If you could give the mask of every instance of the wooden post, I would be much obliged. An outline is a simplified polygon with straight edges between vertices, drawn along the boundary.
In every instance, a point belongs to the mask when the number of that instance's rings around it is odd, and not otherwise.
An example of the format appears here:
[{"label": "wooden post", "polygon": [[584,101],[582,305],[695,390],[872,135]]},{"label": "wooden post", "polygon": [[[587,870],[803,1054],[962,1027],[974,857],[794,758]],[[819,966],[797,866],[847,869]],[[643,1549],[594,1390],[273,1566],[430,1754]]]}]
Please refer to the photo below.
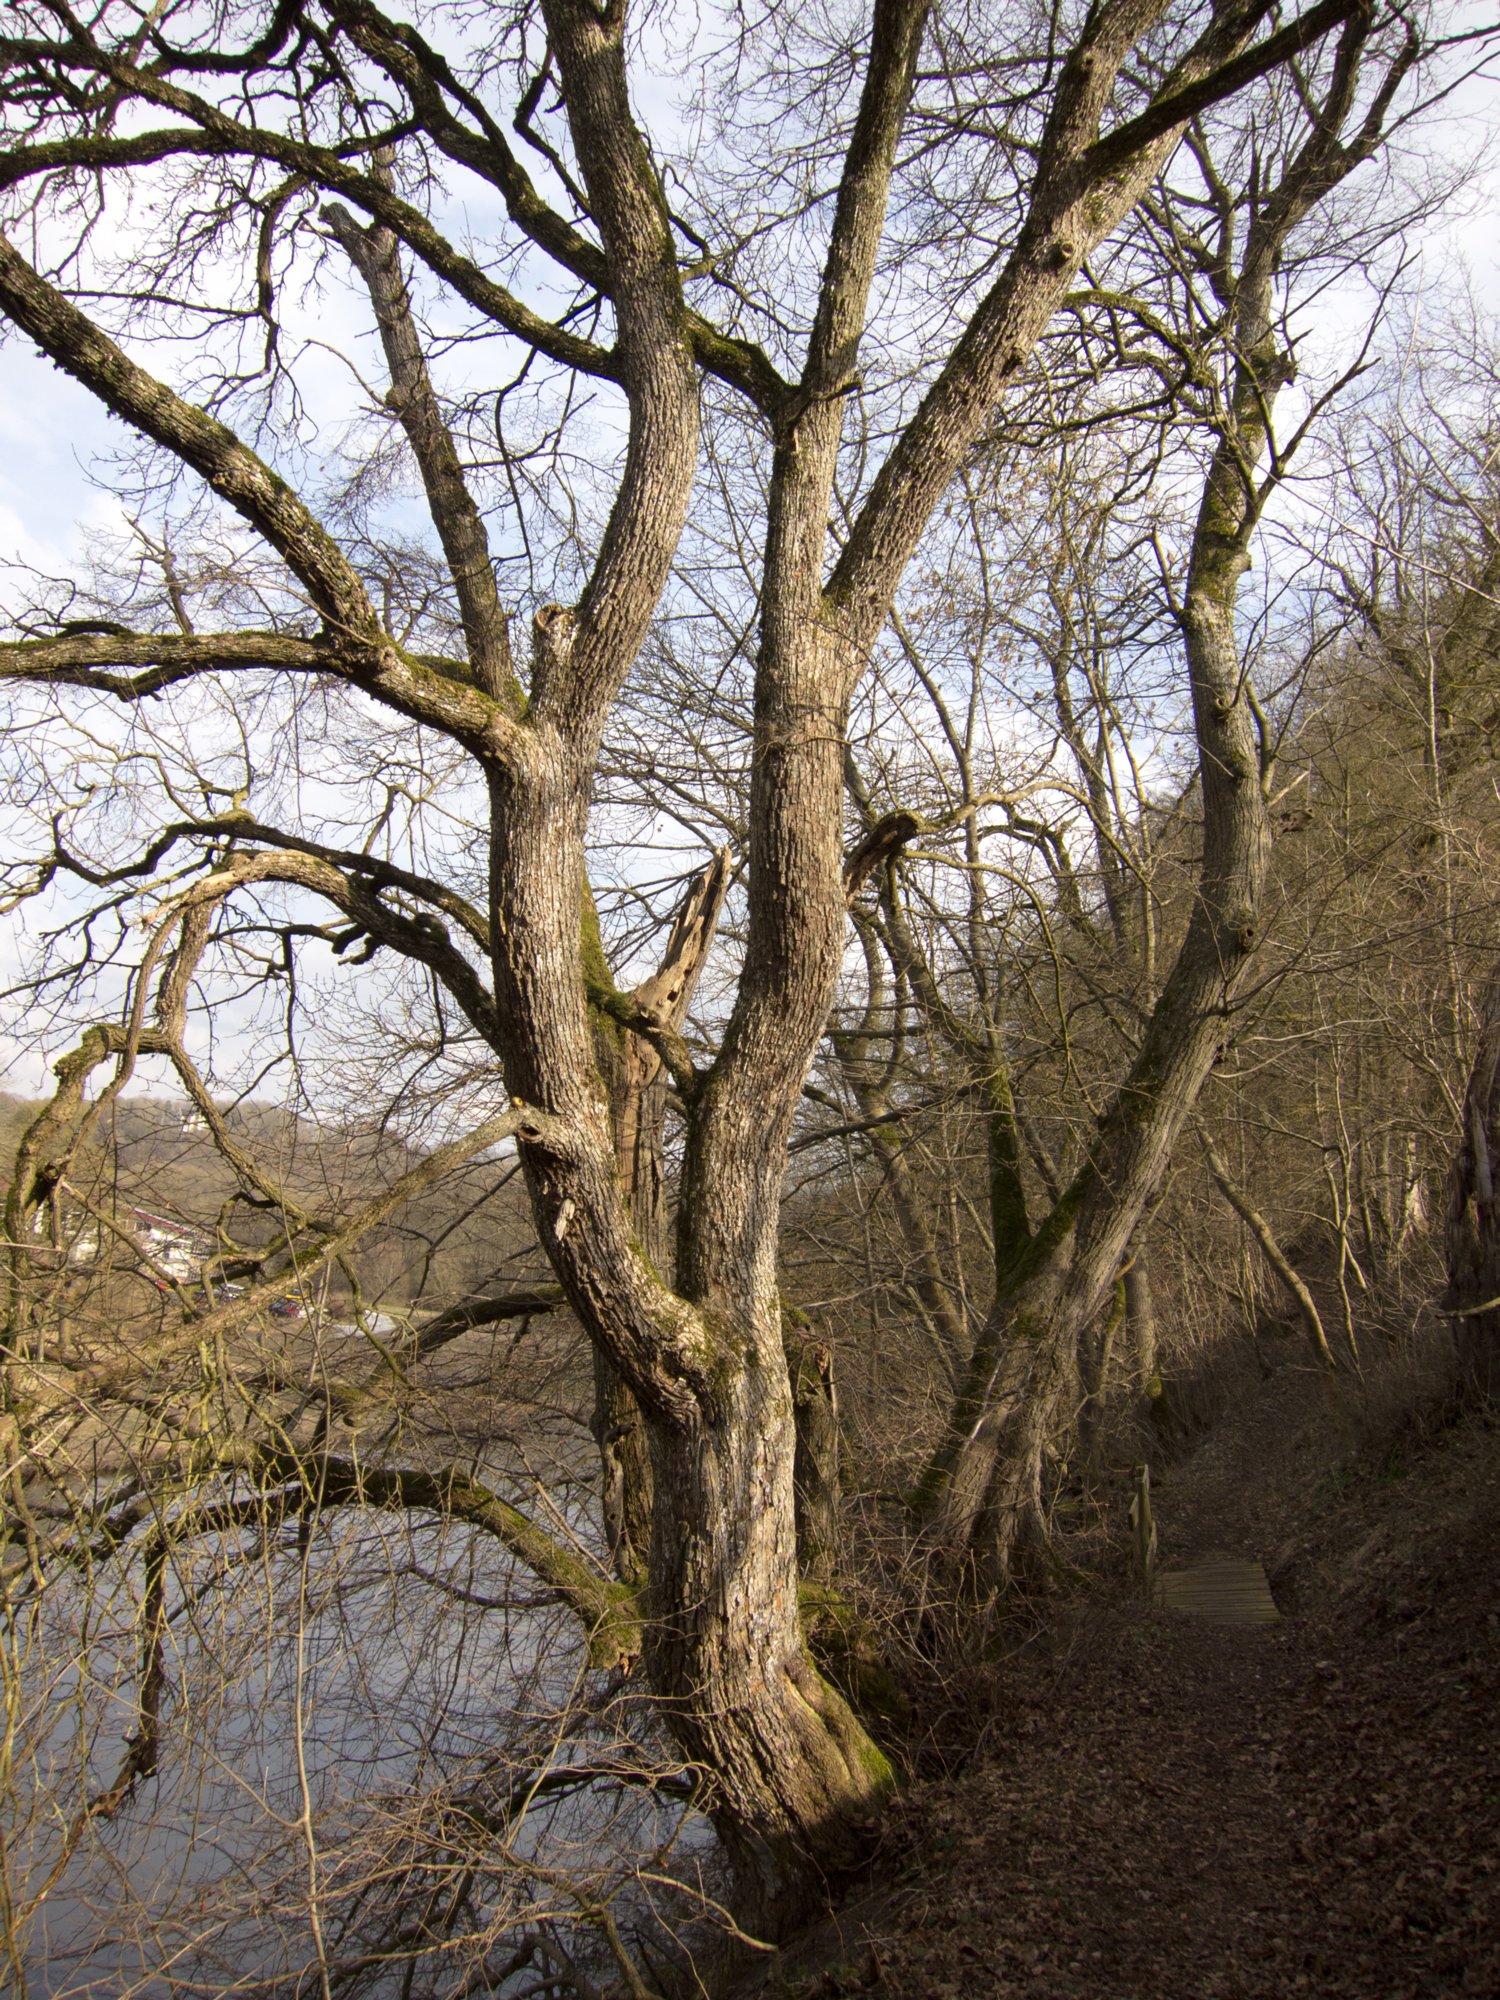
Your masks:
[{"label": "wooden post", "polygon": [[1157,1533],[1152,1514],[1149,1465],[1140,1462],[1133,1469],[1134,1492],[1129,1511],[1129,1519],[1132,1532],[1132,1566],[1139,1584],[1149,1594],[1152,1588],[1157,1558]]}]

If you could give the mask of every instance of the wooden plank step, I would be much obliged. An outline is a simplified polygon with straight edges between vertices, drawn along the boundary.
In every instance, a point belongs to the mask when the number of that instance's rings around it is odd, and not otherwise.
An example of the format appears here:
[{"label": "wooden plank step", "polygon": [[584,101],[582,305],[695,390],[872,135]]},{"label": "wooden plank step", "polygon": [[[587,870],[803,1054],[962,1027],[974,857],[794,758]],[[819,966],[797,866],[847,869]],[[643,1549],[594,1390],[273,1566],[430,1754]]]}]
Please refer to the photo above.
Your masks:
[{"label": "wooden plank step", "polygon": [[1263,1624],[1280,1620],[1263,1565],[1254,1559],[1214,1558],[1181,1569],[1158,1572],[1155,1591],[1157,1601],[1169,1610],[1207,1622],[1236,1625]]}]

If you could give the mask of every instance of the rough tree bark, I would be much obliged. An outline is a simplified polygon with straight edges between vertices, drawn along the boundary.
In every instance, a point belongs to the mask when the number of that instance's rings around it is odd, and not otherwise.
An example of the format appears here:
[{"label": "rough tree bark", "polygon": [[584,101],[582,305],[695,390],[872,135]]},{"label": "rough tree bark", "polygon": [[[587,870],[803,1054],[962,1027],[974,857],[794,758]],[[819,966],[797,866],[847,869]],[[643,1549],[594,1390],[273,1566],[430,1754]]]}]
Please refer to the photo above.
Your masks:
[{"label": "rough tree bark", "polygon": [[[594,925],[585,941],[586,957],[597,953],[595,1051],[607,1095],[618,1170],[644,1254],[669,1283],[675,1276],[666,1209],[664,1148],[667,1078],[661,1055],[639,1028],[623,1024],[618,1014],[648,1021],[673,1034],[682,1028],[711,946],[731,873],[731,851],[724,847],[693,880],[676,915],[660,966],[612,1011],[598,1004],[599,998],[616,998]],[[648,1574],[653,1500],[649,1443],[639,1404],[606,1352],[594,1347],[595,1402],[591,1426],[600,1453],[603,1521],[616,1575],[636,1588],[644,1585]]]},{"label": "rough tree bark", "polygon": [[[719,331],[687,302],[670,204],[630,105],[626,6],[543,0],[550,75],[566,108],[579,223],[547,207],[484,103],[419,31],[365,0],[327,0],[275,9],[253,44],[174,51],[166,19],[98,41],[77,21],[5,41],[32,124],[48,106],[60,137],[6,151],[5,185],[63,171],[87,180],[173,159],[246,162],[365,212],[368,225],[334,205],[323,220],[364,277],[391,376],[391,404],[418,463],[470,647],[464,662],[411,653],[385,628],[355,557],[280,476],[222,423],[149,374],[0,237],[0,312],[121,420],[204,481],[287,567],[298,613],[271,633],[84,630],[6,645],[0,663],[10,677],[134,704],[194,675],[254,669],[333,678],[391,720],[437,732],[483,772],[489,803],[486,909],[361,851],[331,856],[292,827],[266,833],[243,880],[296,880],[432,971],[499,1057],[538,1235],[579,1322],[638,1406],[649,1438],[653,1492],[645,1654],[652,1690],[684,1753],[713,1776],[712,1806],[738,1870],[744,1917],[771,1931],[793,1922],[827,1872],[859,1858],[892,1779],[888,1763],[809,1659],[798,1605],[794,1411],[775,1270],[780,1194],[792,1121],[832,998],[846,936],[840,793],[848,706],[934,507],[1089,257],[1147,190],[1193,118],[1358,12],[1358,0],[1325,0],[1268,34],[1269,0],[1228,0],[1189,17],[1174,68],[1130,116],[1119,111],[1117,82],[1166,14],[1166,0],[1107,0],[1089,9],[1047,88],[1032,179],[1008,254],[854,512],[837,561],[826,575],[835,474],[927,12],[925,0],[876,0],[800,373],[791,383],[751,341]],[[740,395],[772,440],[754,704],[744,965],[718,1056],[702,1073],[646,1002],[618,1010],[670,1068],[687,1120],[674,1281],[636,1229],[596,1058],[597,989],[582,941],[588,808],[608,715],[665,594],[694,487],[702,371]],[[1012,1266],[970,1374],[983,1420],[963,1446],[952,1491],[1001,1563],[1035,1494],[1039,1454],[1078,1330],[1107,1283],[1212,1055],[1235,976],[1251,946],[1264,845],[1263,774],[1232,638],[1233,596],[1255,510],[1242,473],[1280,361],[1246,325],[1231,435],[1215,468],[1183,614],[1203,763],[1206,836],[1201,901],[1133,1073],[1103,1125],[1089,1166]],[[515,684],[484,531],[413,342],[400,248],[491,324],[561,366],[615,385],[629,409],[623,473],[582,593],[536,612],[527,697]],[[347,81],[322,55],[328,23],[380,88],[341,105],[353,135],[394,95],[393,143],[470,168],[499,196],[517,241],[481,268],[396,191],[386,158],[278,126],[272,104],[320,102]],[[611,348],[546,318],[490,276],[539,254],[584,294]],[[241,117],[239,77],[305,58],[311,71],[276,79]],[[223,861],[224,830],[193,826],[212,867]]]}]

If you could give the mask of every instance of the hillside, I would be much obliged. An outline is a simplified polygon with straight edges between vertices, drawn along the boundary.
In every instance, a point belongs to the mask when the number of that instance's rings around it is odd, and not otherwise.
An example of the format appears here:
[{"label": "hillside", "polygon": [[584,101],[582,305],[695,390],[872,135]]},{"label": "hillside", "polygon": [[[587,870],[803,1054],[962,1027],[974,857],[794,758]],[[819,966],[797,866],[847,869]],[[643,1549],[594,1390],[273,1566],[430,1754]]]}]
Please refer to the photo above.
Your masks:
[{"label": "hillside", "polygon": [[1099,1574],[1033,1606],[1034,1624],[1011,1631],[1008,1655],[966,1719],[980,1749],[912,1787],[893,1820],[870,1885],[788,1953],[755,1992],[948,2000],[977,1992],[1033,2000],[1247,2000],[1302,1993],[1329,2000],[1389,2000],[1500,1991],[1500,1425],[1478,1418],[1374,1417],[1385,1397],[1346,1386],[1330,1399],[1287,1347],[1269,1373],[1157,1480],[1162,1565],[1170,1569],[1218,1551],[1264,1559],[1282,1618],[1258,1628],[1201,1623],[1147,1604],[1120,1574]]},{"label": "hillside", "polygon": [[[534,1234],[512,1160],[480,1158],[436,1188],[409,1201],[361,1246],[352,1263],[366,1297],[401,1301],[423,1296],[442,1301],[492,1285],[497,1271],[535,1265]],[[271,1242],[281,1226],[282,1209],[262,1197],[247,1202],[233,1168],[220,1154],[202,1120],[182,1100],[127,1095],[111,1107],[106,1124],[71,1172],[74,1186],[94,1185],[120,1207],[145,1209],[197,1227],[210,1238],[221,1227],[235,1243],[254,1249]],[[251,1099],[223,1109],[227,1131],[287,1199],[319,1217],[339,1217],[421,1163],[424,1149],[392,1126],[330,1121],[321,1124]],[[0,1186],[7,1184],[16,1145],[40,1105],[0,1093]]]}]

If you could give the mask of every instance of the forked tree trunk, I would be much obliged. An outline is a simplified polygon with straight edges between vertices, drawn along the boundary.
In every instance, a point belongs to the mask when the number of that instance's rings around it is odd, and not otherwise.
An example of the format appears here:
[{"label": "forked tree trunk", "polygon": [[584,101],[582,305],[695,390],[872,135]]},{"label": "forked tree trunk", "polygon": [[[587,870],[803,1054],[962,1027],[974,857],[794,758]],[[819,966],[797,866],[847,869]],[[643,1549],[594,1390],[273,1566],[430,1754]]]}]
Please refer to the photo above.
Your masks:
[{"label": "forked tree trunk", "polygon": [[823,577],[829,505],[853,360],[878,254],[886,197],[926,14],[922,0],[880,9],[835,226],[837,241],[798,391],[776,417],[756,684],[746,951],[732,1015],[713,1068],[689,1081],[675,1291],[643,1251],[621,1197],[616,1147],[601,1104],[577,959],[588,799],[609,702],[645,637],[682,530],[697,456],[696,364],[665,197],[630,114],[622,15],[552,0],[547,19],[596,226],[613,255],[618,368],[631,403],[631,450],[597,565],[576,612],[543,609],[522,755],[493,777],[491,880],[496,1014],[511,1099],[556,1112],[567,1143],[528,1142],[521,1150],[537,1228],[575,1312],[637,1398],[650,1438],[654,1496],[645,1653],[652,1688],[681,1749],[713,1775],[712,1809],[736,1868],[739,1908],[750,1924],[780,1932],[817,1897],[819,1874],[860,1858],[891,1782],[890,1767],[808,1656],[800,1612],[794,1494],[795,1425],[778,1298],[776,1251],[787,1139],[838,974],[845,926],[840,817],[842,751],[852,679],[874,641],[831,630]]},{"label": "forked tree trunk", "polygon": [[[712,1774],[711,1810],[736,1869],[738,1914],[770,1933],[798,1920],[820,1892],[821,1880],[866,1852],[892,1771],[842,1697],[821,1678],[806,1649],[799,1604],[793,1395],[783,1345],[775,1256],[780,1176],[795,1095],[775,1072],[802,1061],[774,1032],[753,1050],[759,1089],[743,1089],[732,1120],[701,1098],[691,1105],[679,1231],[680,1290],[672,1291],[646,1254],[622,1202],[616,1136],[610,1129],[576,968],[586,791],[565,761],[541,757],[498,788],[491,862],[494,934],[520,943],[496,960],[497,1009],[506,1027],[506,1076],[513,1100],[553,1111],[568,1140],[528,1139],[521,1150],[538,1230],[576,1310],[592,1324],[640,1407],[649,1440],[654,1487],[644,1656],[653,1695],[683,1754]],[[802,1005],[825,1007],[829,973],[817,960],[808,969]],[[816,713],[805,725],[818,745],[835,734]],[[839,932],[828,925],[832,959]]]},{"label": "forked tree trunk", "polygon": [[1446,1237],[1448,1288],[1443,1302],[1452,1316],[1460,1368],[1467,1391],[1483,1401],[1500,1398],[1500,1174],[1500,970],[1493,972],[1482,1000],[1479,1036],[1465,1095],[1461,1138],[1449,1179]]},{"label": "forked tree trunk", "polygon": [[[528,708],[493,764],[492,919],[496,1032],[512,1100],[548,1114],[520,1147],[537,1226],[571,1305],[638,1399],[650,1438],[654,1491],[646,1651],[654,1691],[682,1748],[714,1774],[715,1805],[749,1921],[780,1931],[816,1893],[815,1875],[860,1858],[892,1776],[884,1758],[808,1657],[799,1609],[794,1493],[795,1425],[776,1281],[780,1197],[792,1122],[837,982],[847,928],[840,820],[849,705],[924,528],[1012,374],[1022,366],[1088,255],[1147,188],[1177,141],[1187,110],[1099,138],[1119,70],[1154,13],[1103,8],[1059,75],[1026,220],[1006,266],[870,487],[831,574],[824,574],[836,469],[903,123],[926,25],[926,0],[879,5],[800,382],[774,392],[749,810],[750,860],[743,969],[716,1062],[690,1076],[675,1292],[631,1229],[592,1053],[577,950],[589,792],[610,701],[637,654],[665,585],[692,491],[698,412],[695,354],[667,203],[630,113],[622,12],[551,0],[545,11],[596,229],[610,256],[618,375],[631,404],[631,446],[598,561],[575,611],[543,607]],[[1041,1444],[1080,1329],[1111,1280],[1217,1047],[1225,1002],[1252,941],[1264,855],[1262,775],[1233,633],[1233,598],[1255,512],[1243,468],[1258,461],[1273,384],[1261,335],[1243,321],[1232,433],[1216,469],[1185,607],[1206,828],[1200,891],[1181,956],[1087,1168],[1010,1274],[986,1343],[1028,1382],[1013,1400],[1019,1440],[983,1466],[981,1510],[1000,1520],[991,1544],[1003,1558],[1036,1487]],[[1174,74],[1174,90],[1216,74],[1260,20],[1233,9],[1211,21]]]}]

